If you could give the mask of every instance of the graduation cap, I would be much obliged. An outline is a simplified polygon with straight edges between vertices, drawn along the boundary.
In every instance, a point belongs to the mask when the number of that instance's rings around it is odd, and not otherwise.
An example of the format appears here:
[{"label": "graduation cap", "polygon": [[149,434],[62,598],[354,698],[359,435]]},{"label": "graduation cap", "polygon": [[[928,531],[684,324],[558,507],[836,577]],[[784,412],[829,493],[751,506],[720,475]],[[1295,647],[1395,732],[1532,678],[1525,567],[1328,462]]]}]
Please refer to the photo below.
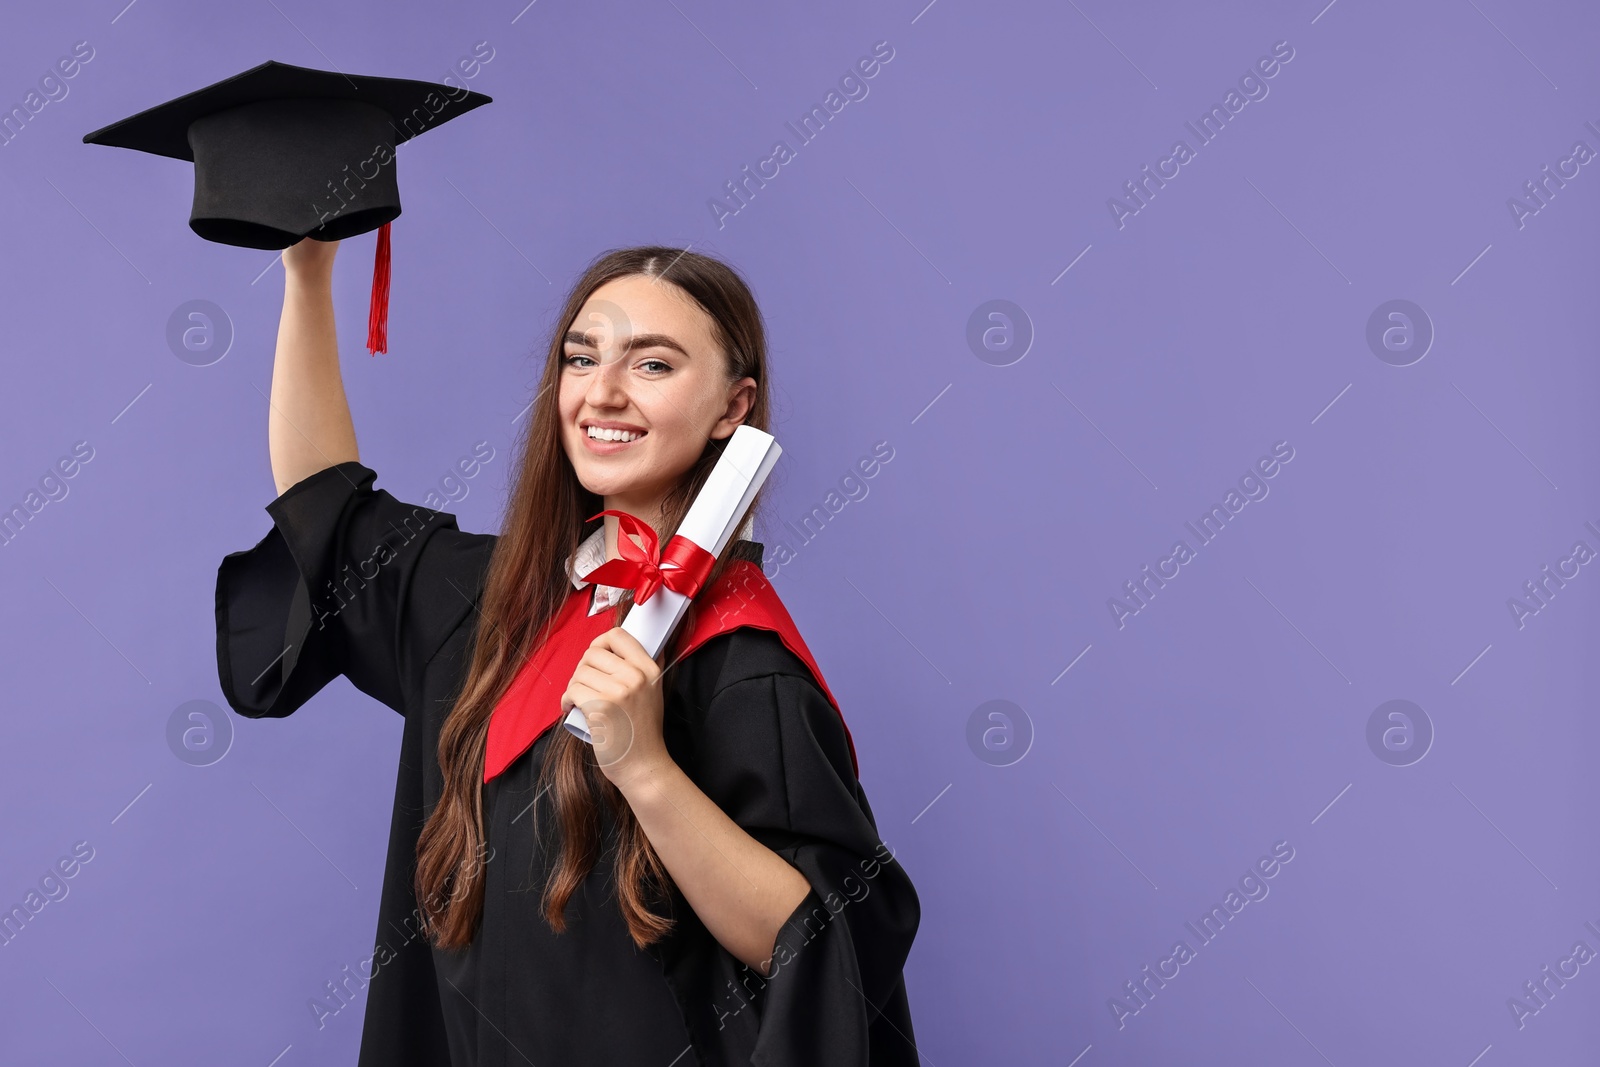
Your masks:
[{"label": "graduation cap", "polygon": [[190,227],[199,237],[219,243],[261,249],[284,249],[304,238],[333,241],[378,229],[367,349],[386,352],[390,222],[401,214],[393,151],[397,145],[492,100],[484,94],[428,81],[343,74],[269,61],[244,72],[153,107],[85,135],[83,142],[132,149],[194,162],[195,188]]}]

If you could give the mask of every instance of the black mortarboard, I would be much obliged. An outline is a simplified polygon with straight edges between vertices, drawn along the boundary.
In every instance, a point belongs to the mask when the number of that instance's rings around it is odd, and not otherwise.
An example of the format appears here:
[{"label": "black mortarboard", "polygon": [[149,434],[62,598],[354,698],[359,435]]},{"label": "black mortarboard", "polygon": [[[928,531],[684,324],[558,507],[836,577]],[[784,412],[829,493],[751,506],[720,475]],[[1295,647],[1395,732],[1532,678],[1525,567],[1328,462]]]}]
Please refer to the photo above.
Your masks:
[{"label": "black mortarboard", "polygon": [[367,347],[373,352],[385,351],[389,269],[389,222],[401,213],[395,170],[394,146],[492,100],[488,96],[446,84],[406,79],[351,75],[268,61],[244,72],[143,111],[85,135],[84,142],[133,149],[193,162],[196,179],[190,228],[205,240],[258,249],[283,249],[306,237],[332,241],[379,229]]}]

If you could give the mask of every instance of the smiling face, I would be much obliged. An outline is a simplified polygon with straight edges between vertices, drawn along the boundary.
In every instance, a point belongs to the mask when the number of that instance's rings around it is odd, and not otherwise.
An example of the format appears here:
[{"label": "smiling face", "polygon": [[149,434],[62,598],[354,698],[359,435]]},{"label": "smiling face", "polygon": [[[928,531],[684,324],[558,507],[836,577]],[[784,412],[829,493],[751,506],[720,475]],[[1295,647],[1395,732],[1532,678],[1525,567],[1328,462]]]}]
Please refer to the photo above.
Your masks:
[{"label": "smiling face", "polygon": [[604,283],[585,302],[565,336],[558,400],[563,446],[582,486],[605,499],[605,507],[623,510],[655,524],[661,500],[699,460],[708,440],[728,438],[748,412],[755,396],[755,379],[727,380],[727,358],[714,338],[714,321],[692,298],[670,282],[643,275],[628,275]]}]

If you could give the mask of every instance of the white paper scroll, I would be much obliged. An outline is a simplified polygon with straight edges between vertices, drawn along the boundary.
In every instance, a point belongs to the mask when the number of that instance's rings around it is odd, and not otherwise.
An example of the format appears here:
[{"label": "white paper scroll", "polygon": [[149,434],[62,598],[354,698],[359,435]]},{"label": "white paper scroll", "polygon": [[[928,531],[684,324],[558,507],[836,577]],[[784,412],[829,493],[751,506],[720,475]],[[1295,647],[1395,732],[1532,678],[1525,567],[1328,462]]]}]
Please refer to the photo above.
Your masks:
[{"label": "white paper scroll", "polygon": [[[741,517],[782,452],[773,436],[748,425],[740,425],[727,440],[722,454],[676,533],[717,557],[729,542]],[[690,599],[662,585],[646,604],[634,603],[620,628],[635,637],[653,659],[659,655],[691,603]],[[580,708],[572,707],[563,724],[571,733],[592,744],[586,718]],[[672,569],[672,565],[664,564],[662,569]]]}]

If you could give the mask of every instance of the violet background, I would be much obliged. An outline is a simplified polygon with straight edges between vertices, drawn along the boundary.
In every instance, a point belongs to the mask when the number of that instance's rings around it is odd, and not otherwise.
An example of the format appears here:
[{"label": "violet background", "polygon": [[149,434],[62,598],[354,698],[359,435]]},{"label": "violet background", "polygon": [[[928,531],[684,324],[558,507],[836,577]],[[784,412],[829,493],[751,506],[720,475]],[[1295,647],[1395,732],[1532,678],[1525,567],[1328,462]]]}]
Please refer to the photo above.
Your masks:
[{"label": "violet background", "polygon": [[[420,501],[480,439],[497,455],[452,510],[465,530],[497,529],[518,417],[566,286],[599,250],[660,241],[725,257],[749,278],[769,321],[783,456],[758,533],[769,549],[881,440],[895,456],[774,579],[847,715],[881,833],[914,878],[924,911],[906,975],[922,1058],[931,1064],[1578,1064],[1600,1041],[1600,964],[1590,964],[1519,1030],[1506,1001],[1581,941],[1600,951],[1594,708],[1600,579],[1591,563],[1519,630],[1506,601],[1580,539],[1600,549],[1594,321],[1600,174],[1591,162],[1519,230],[1506,201],[1600,126],[1596,8],[1572,2],[1114,4],[818,3],[212,3],[115,0],[12,7],[0,37],[0,104],[10,108],[80,39],[96,54],[1,153],[0,507],[10,508],[80,439],[95,456],[0,554],[6,729],[0,751],[0,904],[9,909],[80,839],[95,856],[0,953],[0,1026],[6,1063],[354,1063],[364,999],[317,1026],[307,1002],[371,951],[402,722],[340,678],[289,720],[233,721],[226,758],[191,767],[167,746],[167,720],[185,701],[219,702],[212,600],[218,561],[267,533],[266,399],[283,280],[272,254],[205,243],[187,230],[192,167],[80,142],[85,132],[267,60],[439,81],[482,40],[495,54],[467,84],[496,101],[402,147],[388,354],[363,350],[373,236],[345,241],[335,282],[344,367],[364,460],[398,498]],[[1295,450],[1268,488],[1121,630],[1106,604],[1280,440]],[[1295,53],[1218,138],[1119,230],[1105,205],[1281,40]],[[1296,850],[1269,887],[1120,1029],[1107,1002],[1160,957],[1278,840]],[[1422,306],[1437,334],[1421,361],[1392,367],[1366,345],[1368,316],[1397,297]],[[1417,702],[1436,734],[1424,759],[1392,767],[1367,746],[1367,719],[1391,698]],[[194,367],[167,346],[168,316],[196,298],[223,308],[235,334],[225,358]],[[968,347],[969,316],[997,297],[1020,305],[1035,336],[1023,359],[996,367]],[[1021,760],[994,767],[968,746],[968,719],[990,699],[1019,705],[1033,734]],[[881,40],[894,56],[809,145],[786,129]],[[782,137],[797,156],[720,228],[707,203]]]}]

